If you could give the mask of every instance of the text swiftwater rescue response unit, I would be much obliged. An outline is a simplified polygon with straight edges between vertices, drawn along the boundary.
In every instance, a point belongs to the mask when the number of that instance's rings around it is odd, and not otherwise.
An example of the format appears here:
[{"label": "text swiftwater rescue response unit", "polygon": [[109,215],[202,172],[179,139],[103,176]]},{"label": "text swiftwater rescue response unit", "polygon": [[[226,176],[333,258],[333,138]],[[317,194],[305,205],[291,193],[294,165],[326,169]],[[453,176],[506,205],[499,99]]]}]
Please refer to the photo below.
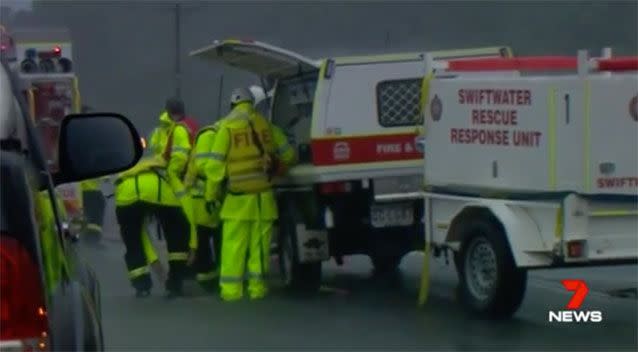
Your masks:
[{"label": "text swiftwater rescue response unit", "polygon": [[[638,91],[638,57],[612,57],[609,49],[603,58],[588,59],[587,52],[579,52],[578,57],[539,57],[436,61],[428,59],[428,72],[434,72],[424,80],[424,105],[425,137],[421,142],[426,152],[424,167],[426,192],[380,196],[376,200],[405,200],[425,198],[426,243],[438,254],[452,250],[460,281],[460,298],[471,311],[490,317],[508,317],[518,309],[524,297],[528,269],[572,266],[634,263],[638,261]],[[422,299],[427,297],[428,261],[425,260]],[[555,71],[552,75],[535,73]]]},{"label": "text swiftwater rescue response unit", "polygon": [[[313,60],[292,52],[260,42],[245,40],[224,40],[192,52],[192,56],[223,63],[259,75],[265,90],[273,93],[270,114],[273,123],[286,131],[299,156],[299,163],[277,186],[280,213],[278,243],[280,250],[280,264],[288,286],[297,289],[318,289],[321,279],[321,263],[333,256],[340,265],[344,256],[355,254],[369,254],[376,269],[382,271],[396,268],[406,253],[423,247],[422,202],[412,201],[384,204],[374,203],[374,195],[403,191],[419,190],[422,182],[422,153],[415,148],[415,138],[420,132],[423,121],[418,109],[422,78],[425,73],[425,52],[374,56],[344,57]],[[431,53],[435,58],[510,57],[510,49],[503,47],[441,51]]]}]

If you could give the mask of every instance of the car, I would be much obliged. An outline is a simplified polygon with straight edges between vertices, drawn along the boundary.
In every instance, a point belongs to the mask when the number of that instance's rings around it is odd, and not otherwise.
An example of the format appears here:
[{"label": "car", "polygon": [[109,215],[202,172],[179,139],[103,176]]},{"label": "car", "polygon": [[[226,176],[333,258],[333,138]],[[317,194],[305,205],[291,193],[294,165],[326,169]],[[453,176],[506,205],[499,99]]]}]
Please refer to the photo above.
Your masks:
[{"label": "car", "polygon": [[55,186],[115,173],[128,169],[140,159],[143,151],[138,133],[132,123],[124,116],[113,113],[70,114],[62,120],[57,150],[59,165],[56,171],[50,171],[45,161],[42,140],[29,117],[17,77],[10,69],[6,60],[2,60],[0,76],[0,164],[2,185],[0,208],[0,270],[1,292],[0,350],[100,351],[104,349],[101,320],[99,282],[90,267],[79,258],[77,251],[77,238],[65,223],[64,210],[56,191]]}]

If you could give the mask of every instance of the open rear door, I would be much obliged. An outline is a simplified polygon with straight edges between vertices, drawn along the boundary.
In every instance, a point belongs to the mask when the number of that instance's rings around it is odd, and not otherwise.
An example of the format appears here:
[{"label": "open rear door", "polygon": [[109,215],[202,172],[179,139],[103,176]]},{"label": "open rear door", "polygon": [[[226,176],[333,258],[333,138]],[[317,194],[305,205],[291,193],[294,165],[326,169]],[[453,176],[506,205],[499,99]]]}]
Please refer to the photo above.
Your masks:
[{"label": "open rear door", "polygon": [[319,69],[320,62],[302,56],[293,52],[257,41],[239,40],[225,40],[221,41],[216,41],[211,45],[192,51],[190,56],[225,64],[244,70],[269,79],[275,79],[287,77],[294,75],[315,71]]},{"label": "open rear door", "polygon": [[435,60],[449,60],[456,59],[454,60],[470,59],[485,58],[496,57],[509,58],[513,57],[511,48],[504,46],[495,46],[493,47],[486,47],[472,48],[456,49],[433,51],[429,52]]}]

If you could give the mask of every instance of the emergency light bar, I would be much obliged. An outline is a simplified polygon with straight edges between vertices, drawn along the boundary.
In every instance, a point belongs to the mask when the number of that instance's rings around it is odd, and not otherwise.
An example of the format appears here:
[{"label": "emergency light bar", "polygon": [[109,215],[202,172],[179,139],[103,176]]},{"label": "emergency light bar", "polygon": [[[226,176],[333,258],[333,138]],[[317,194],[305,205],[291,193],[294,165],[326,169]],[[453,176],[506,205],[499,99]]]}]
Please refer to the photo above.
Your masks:
[{"label": "emergency light bar", "polygon": [[554,71],[577,70],[581,68],[594,71],[612,71],[617,72],[638,70],[638,56],[627,57],[599,58],[588,59],[582,51],[578,57],[564,56],[536,56],[512,58],[485,58],[441,61],[433,61],[431,67],[434,69],[459,72],[496,71]]}]

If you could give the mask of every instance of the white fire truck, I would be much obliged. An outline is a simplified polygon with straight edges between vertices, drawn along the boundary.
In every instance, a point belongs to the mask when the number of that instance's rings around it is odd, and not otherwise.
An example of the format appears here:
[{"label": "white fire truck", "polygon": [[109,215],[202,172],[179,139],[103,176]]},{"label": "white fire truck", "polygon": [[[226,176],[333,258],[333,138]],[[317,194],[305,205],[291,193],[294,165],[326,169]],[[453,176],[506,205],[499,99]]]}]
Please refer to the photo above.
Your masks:
[{"label": "white fire truck", "polygon": [[[322,261],[333,258],[342,265],[344,255],[369,254],[376,269],[382,271],[396,268],[404,255],[410,251],[423,249],[423,202],[414,201],[380,204],[374,202],[374,195],[403,191],[419,191],[422,181],[422,155],[414,144],[422,124],[419,106],[422,78],[425,72],[425,52],[371,56],[329,58],[315,60],[264,43],[248,40],[224,40],[192,52],[192,56],[232,66],[260,76],[265,90],[273,93],[270,113],[273,123],[285,130],[297,151],[300,163],[291,170],[288,177],[279,181],[277,187],[280,216],[278,227],[278,241],[280,264],[287,286],[294,289],[315,290],[320,286]],[[432,52],[435,58],[484,57],[511,56],[508,47],[485,48]]]},{"label": "white fire truck", "polygon": [[[434,72],[424,80],[424,90],[428,92],[422,108],[425,124],[424,137],[419,143],[425,151],[425,191],[378,196],[377,201],[425,199],[426,255],[431,247],[435,255],[452,250],[460,281],[459,292],[462,302],[472,311],[488,317],[508,317],[517,310],[523,299],[529,269],[633,263],[638,262],[638,57],[613,58],[608,48],[602,57],[590,59],[583,50],[575,57],[536,57],[511,59],[427,60],[427,72]],[[428,275],[428,261],[426,257],[424,275]],[[427,276],[423,288],[427,290]]]},{"label": "white fire truck", "polygon": [[[73,70],[72,49],[69,31],[57,29],[24,29],[12,31],[10,40],[13,47],[12,69],[18,73],[34,124],[43,137],[44,144],[43,148],[49,166],[52,171],[58,168],[57,148],[60,124],[65,115],[80,112],[80,97],[77,77]],[[82,200],[79,182],[57,186],[56,188],[63,203],[69,223],[73,228],[74,232],[79,230],[83,223]]]}]

